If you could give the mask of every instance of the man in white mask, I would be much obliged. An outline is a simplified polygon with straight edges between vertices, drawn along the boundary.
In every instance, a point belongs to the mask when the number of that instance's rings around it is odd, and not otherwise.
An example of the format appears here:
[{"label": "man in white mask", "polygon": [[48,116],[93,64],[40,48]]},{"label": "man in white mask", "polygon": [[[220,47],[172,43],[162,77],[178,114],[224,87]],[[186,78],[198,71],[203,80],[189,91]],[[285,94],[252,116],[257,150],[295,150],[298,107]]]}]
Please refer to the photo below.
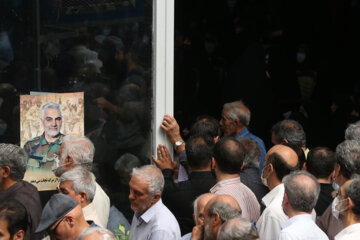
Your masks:
[{"label": "man in white mask", "polygon": [[288,218],[283,211],[282,207],[282,203],[284,195],[284,184],[282,184],[282,178],[295,170],[299,169],[298,157],[295,151],[289,147],[284,145],[275,145],[267,152],[261,178],[263,183],[269,188],[270,192],[262,198],[263,203],[266,207],[256,224],[256,226],[259,232],[260,239],[277,240],[281,230],[281,225],[288,220]]}]

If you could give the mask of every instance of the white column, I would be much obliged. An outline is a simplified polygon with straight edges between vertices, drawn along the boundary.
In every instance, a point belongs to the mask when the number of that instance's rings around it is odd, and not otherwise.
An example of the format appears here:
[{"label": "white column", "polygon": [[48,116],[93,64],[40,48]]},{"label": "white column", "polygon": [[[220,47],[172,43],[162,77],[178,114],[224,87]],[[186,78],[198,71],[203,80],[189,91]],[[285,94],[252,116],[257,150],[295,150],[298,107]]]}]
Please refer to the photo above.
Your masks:
[{"label": "white column", "polygon": [[158,144],[166,144],[172,154],[173,147],[160,127],[163,117],[165,113],[173,115],[173,100],[174,94],[173,83],[174,45],[174,0],[154,0],[153,5],[153,50],[154,48],[153,57],[153,108],[152,145],[152,149],[154,156],[156,153],[156,148]]}]

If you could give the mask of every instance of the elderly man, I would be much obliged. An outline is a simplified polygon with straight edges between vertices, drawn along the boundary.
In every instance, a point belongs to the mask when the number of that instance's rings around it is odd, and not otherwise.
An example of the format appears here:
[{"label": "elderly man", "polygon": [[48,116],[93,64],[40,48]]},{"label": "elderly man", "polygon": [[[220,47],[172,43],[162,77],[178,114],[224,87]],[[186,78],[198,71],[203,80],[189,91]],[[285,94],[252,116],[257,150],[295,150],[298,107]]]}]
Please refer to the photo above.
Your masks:
[{"label": "elderly man", "polygon": [[30,140],[25,143],[24,148],[28,156],[28,167],[35,168],[44,168],[48,165],[52,167],[62,142],[63,136],[60,132],[62,125],[62,110],[60,104],[51,102],[42,106],[41,111],[41,121],[44,129],[44,133],[40,136],[38,136]]},{"label": "elderly man", "polygon": [[209,192],[210,188],[216,183],[215,177],[211,171],[211,164],[213,153],[214,142],[211,137],[203,136],[191,136],[186,142],[185,148],[188,165],[191,167],[192,171],[188,180],[177,183],[174,183],[173,178],[173,171],[171,168],[171,158],[165,146],[160,145],[158,148],[158,159],[153,158],[154,161],[162,171],[165,181],[165,185],[162,197],[164,203],[175,216],[180,226],[182,234],[190,232],[194,225],[192,215],[192,209],[191,205],[198,195]]},{"label": "elderly man", "polygon": [[260,154],[260,148],[258,143],[254,139],[246,137],[240,137],[238,140],[243,147],[245,151],[244,166],[240,172],[240,179],[246,186],[250,188],[253,193],[255,194],[258,201],[261,205],[261,213],[265,207],[261,202],[262,198],[270,191],[266,186],[264,186],[259,175],[259,167],[261,155]]},{"label": "elderly man", "polygon": [[282,226],[282,229],[279,236],[279,240],[292,239],[305,240],[309,239],[328,240],[328,238],[324,232],[318,227],[312,219],[311,213],[316,204],[320,191],[320,185],[315,177],[306,171],[296,171],[284,177],[283,181],[285,190],[283,201],[283,209],[285,213],[289,218]]},{"label": "elderly man", "polygon": [[46,204],[43,210],[41,217],[40,222],[36,230],[37,234],[41,232],[46,231],[49,236],[51,240],[59,239],[64,240],[78,240],[81,233],[87,228],[91,227],[96,226],[93,222],[87,222],[84,217],[81,206],[74,200],[68,196],[63,194],[54,194]]},{"label": "elderly man", "polygon": [[135,211],[132,222],[130,233],[130,240],[138,240],[142,239],[157,240],[176,240],[180,239],[180,229],[176,219],[166,206],[162,203],[161,196],[164,186],[164,179],[162,173],[157,167],[150,165],[146,165],[142,167],[133,169],[132,177],[129,184],[130,190],[129,198],[131,203],[131,208]]},{"label": "elderly man", "polygon": [[268,152],[266,156],[266,160],[264,164],[262,176],[262,180],[265,186],[269,188],[270,192],[263,197],[262,201],[266,207],[256,224],[261,239],[273,240],[277,239],[281,230],[281,226],[288,218],[284,213],[282,207],[282,202],[284,194],[284,186],[281,182],[284,176],[295,170],[299,170],[298,161],[298,157],[295,151],[288,146],[280,145],[274,145]]},{"label": "elderly man", "polygon": [[[91,169],[95,151],[93,143],[89,139],[85,137],[76,137],[68,135],[64,137],[63,142],[59,150],[59,161],[54,171],[56,176],[60,177],[63,173],[71,169],[78,167],[82,167],[90,171]],[[103,190],[100,185],[96,183],[96,189],[93,204],[98,216],[102,226],[107,226],[109,216],[110,206],[110,200],[106,193]]]},{"label": "elderly man", "polygon": [[226,221],[219,229],[217,240],[255,240],[259,239],[259,236],[257,230],[254,225],[250,222],[242,218],[237,218]]},{"label": "elderly man", "polygon": [[41,239],[41,235],[33,234],[40,219],[42,209],[39,194],[35,186],[27,182],[22,180],[23,179],[27,164],[27,156],[24,150],[16,145],[1,143],[0,146],[0,203],[1,203],[8,199],[13,199],[17,200],[24,205],[27,211],[27,227],[24,239],[31,240]]},{"label": "elderly man", "polygon": [[355,179],[347,181],[340,189],[338,197],[337,195],[338,200],[336,204],[334,204],[334,208],[333,212],[338,216],[343,224],[344,229],[335,236],[335,240],[351,240],[360,238],[360,178],[355,178]]},{"label": "elderly man", "polygon": [[332,192],[334,191],[332,184],[335,176],[335,172],[336,160],[335,153],[328,148],[324,147],[316,147],[309,152],[307,160],[305,164],[305,167],[307,171],[315,176],[320,184],[321,191],[320,192],[319,198],[315,207],[315,209],[317,216],[321,216],[329,205],[330,205],[333,200]]},{"label": "elderly man", "polygon": [[81,167],[78,167],[65,172],[60,176],[59,192],[66,195],[67,195],[75,200],[82,208],[83,213],[86,221],[92,221],[99,226],[103,227],[101,221],[100,221],[94,206],[92,202],[94,198],[96,187],[95,176],[89,171]]},{"label": "elderly man", "polygon": [[85,230],[83,232],[80,236],[80,240],[116,240],[116,239],[112,233],[112,232],[107,229],[99,227],[91,227],[93,228],[88,228]]},{"label": "elderly man", "polygon": [[16,200],[12,199],[7,200],[0,203],[0,240],[24,240],[25,232],[27,228],[27,215],[25,207],[21,203]]},{"label": "elderly man", "polygon": [[236,102],[225,103],[223,107],[221,116],[220,125],[222,129],[225,136],[231,136],[236,138],[243,137],[248,137],[253,139],[259,144],[261,152],[260,165],[259,170],[261,174],[263,163],[265,159],[266,149],[263,141],[258,137],[252,134],[248,129],[250,123],[250,119],[251,115],[250,111],[245,105],[242,101],[234,101]]},{"label": "elderly man", "polygon": [[[204,193],[196,198],[193,203],[193,219],[196,226],[203,226],[204,224],[204,212],[206,204],[214,197],[216,196],[215,194],[211,193]],[[181,238],[181,240],[190,240],[192,236],[192,232],[191,232],[189,233],[188,233]]]},{"label": "elderly man", "polygon": [[[360,142],[355,140],[345,140],[336,147],[336,151],[337,165],[335,169],[335,181],[340,187],[347,181],[355,174],[360,174]],[[330,240],[334,239],[335,235],[339,233],[343,228],[341,221],[333,216],[332,203],[325,211],[322,216],[317,218],[316,222],[321,229],[326,233]],[[333,200],[336,201],[336,198]]]},{"label": "elderly man", "polygon": [[345,131],[345,139],[348,140],[355,140],[360,141],[360,121],[356,121],[358,122],[349,125]]},{"label": "elderly man", "polygon": [[242,210],[242,214],[244,218],[252,222],[256,222],[260,216],[260,206],[254,193],[246,186],[241,182],[239,174],[240,171],[243,166],[243,162],[245,157],[245,151],[242,145],[233,137],[225,137],[216,143],[214,151],[213,166],[215,173],[217,183],[209,191],[216,194],[227,194],[235,198]]},{"label": "elderly man", "polygon": [[216,240],[218,235],[218,231],[223,223],[228,220],[241,217],[241,210],[237,202],[234,198],[229,195],[219,195],[209,200],[205,207],[204,212],[204,226],[200,225],[194,227],[192,234],[191,240],[198,240],[202,239],[207,240]]}]

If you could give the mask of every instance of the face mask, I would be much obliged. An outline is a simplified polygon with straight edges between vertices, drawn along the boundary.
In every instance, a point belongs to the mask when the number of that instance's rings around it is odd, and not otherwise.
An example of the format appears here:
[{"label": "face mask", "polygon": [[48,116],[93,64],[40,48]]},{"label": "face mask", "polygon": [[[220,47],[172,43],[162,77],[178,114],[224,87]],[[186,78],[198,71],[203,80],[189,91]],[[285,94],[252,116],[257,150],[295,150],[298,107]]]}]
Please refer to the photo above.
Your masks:
[{"label": "face mask", "polygon": [[338,197],[335,197],[332,203],[332,212],[333,216],[337,219],[339,219],[339,215],[343,212],[346,210],[343,207],[343,203],[347,200],[345,199],[344,199],[340,201],[339,201]]},{"label": "face mask", "polygon": [[334,177],[334,181],[332,182],[332,186],[334,190],[338,190],[339,188],[339,186],[336,182]]},{"label": "face mask", "polygon": [[54,162],[52,167],[52,171],[55,173],[57,170],[59,168],[68,165],[66,164],[58,164],[60,163],[57,155],[54,159]]},{"label": "face mask", "polygon": [[304,62],[306,58],[306,54],[301,52],[298,52],[296,58],[298,63],[300,63]]},{"label": "face mask", "polygon": [[261,176],[261,180],[263,184],[267,187],[268,187],[267,178],[264,178],[263,176],[264,170],[268,167],[266,166],[263,170]]}]

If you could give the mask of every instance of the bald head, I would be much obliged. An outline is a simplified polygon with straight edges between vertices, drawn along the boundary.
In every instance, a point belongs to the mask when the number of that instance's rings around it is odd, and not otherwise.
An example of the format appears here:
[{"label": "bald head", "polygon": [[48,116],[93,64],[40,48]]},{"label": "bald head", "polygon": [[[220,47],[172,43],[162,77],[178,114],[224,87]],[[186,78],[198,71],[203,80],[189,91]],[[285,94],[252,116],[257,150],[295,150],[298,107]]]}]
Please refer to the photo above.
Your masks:
[{"label": "bald head", "polygon": [[270,155],[274,153],[277,153],[280,157],[284,159],[284,160],[289,166],[294,167],[298,164],[298,156],[295,151],[291,148],[287,146],[279,144],[274,146],[267,152],[265,159],[267,161]]}]

